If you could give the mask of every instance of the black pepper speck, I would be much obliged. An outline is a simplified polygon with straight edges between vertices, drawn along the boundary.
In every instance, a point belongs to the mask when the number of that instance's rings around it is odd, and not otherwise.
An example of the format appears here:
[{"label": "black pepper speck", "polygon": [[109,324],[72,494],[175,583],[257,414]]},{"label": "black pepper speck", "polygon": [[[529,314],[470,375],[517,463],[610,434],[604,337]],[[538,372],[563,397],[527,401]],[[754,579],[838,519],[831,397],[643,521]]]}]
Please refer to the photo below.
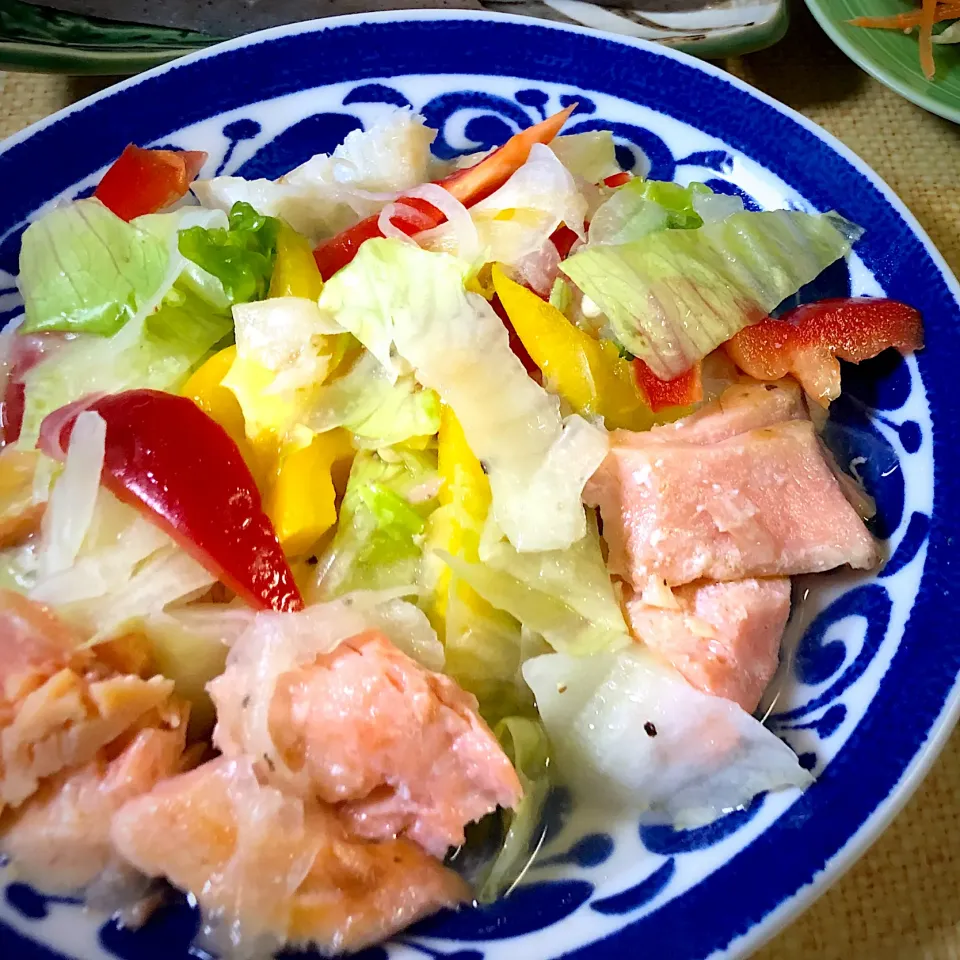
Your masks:
[{"label": "black pepper speck", "polygon": [[644,725],[644,730],[646,734],[650,737],[656,737],[658,732],[656,727],[651,721],[647,721]]}]

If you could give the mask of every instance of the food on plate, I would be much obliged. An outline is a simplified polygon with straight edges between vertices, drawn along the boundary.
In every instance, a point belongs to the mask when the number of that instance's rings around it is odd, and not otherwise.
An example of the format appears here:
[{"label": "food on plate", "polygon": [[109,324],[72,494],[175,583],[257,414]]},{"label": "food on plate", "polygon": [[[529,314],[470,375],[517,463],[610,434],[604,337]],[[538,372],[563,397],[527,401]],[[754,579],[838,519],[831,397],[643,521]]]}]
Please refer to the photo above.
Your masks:
[{"label": "food on plate", "polygon": [[[951,44],[960,42],[960,4],[952,0],[921,0],[920,9],[887,16],[860,16],[849,21],[853,26],[902,31],[906,34],[918,30],[921,69],[928,80],[934,80],[936,70],[934,44]],[[938,33],[933,32],[934,25],[948,23],[947,27]]]},{"label": "food on plate", "polygon": [[0,850],[25,879],[49,893],[78,895],[137,924],[174,888],[193,897],[202,914],[202,944],[228,957],[265,957],[290,946],[332,954],[364,948],[439,910],[507,895],[527,870],[551,788],[564,785],[586,803],[684,826],[705,824],[768,791],[805,789],[813,780],[792,751],[753,715],[776,673],[795,575],[878,567],[881,552],[864,522],[868,495],[827,450],[819,428],[841,391],[840,363],[923,347],[921,317],[906,304],[858,297],[777,309],[852,248],[862,230],[833,212],[755,211],[702,185],[657,182],[620,170],[610,131],[562,135],[571,106],[484,154],[441,164],[429,151],[435,133],[406,108],[274,181],[204,175],[205,153],[127,147],[91,196],[44,211],[23,234],[19,283],[25,310],[0,336]]}]

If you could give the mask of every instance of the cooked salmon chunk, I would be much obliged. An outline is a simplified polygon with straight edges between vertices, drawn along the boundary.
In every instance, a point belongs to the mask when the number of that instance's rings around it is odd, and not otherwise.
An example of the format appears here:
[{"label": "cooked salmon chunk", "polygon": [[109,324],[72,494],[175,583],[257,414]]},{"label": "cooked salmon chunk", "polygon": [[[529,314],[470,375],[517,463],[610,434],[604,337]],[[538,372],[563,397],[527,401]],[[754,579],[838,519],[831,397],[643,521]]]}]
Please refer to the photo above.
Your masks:
[{"label": "cooked salmon chunk", "polygon": [[672,608],[646,603],[640,595],[628,593],[625,599],[627,617],[632,634],[669,662],[695,687],[706,693],[731,699],[750,713],[755,710],[778,665],[780,644],[790,609],[790,579],[783,577],[722,582],[695,583],[676,588],[672,593],[676,606]]},{"label": "cooked salmon chunk", "polygon": [[236,660],[209,687],[219,715],[213,742],[228,757],[246,753],[260,759],[258,719],[266,710],[271,744],[278,756],[257,764],[259,774],[303,795],[336,805],[356,835],[375,840],[405,835],[437,857],[464,841],[464,826],[500,806],[513,807],[522,793],[515,770],[477,711],[477,701],[448,677],[428,671],[397,649],[384,635],[370,631],[348,640],[307,663],[292,662],[269,693],[269,702],[263,706],[260,671]]},{"label": "cooked salmon chunk", "polygon": [[[844,494],[824,456],[812,424],[808,420],[788,419],[724,437],[718,422],[705,429],[709,414],[693,425],[694,438],[709,434],[711,443],[685,440],[683,427],[674,428],[674,438],[660,430],[630,438],[631,443],[616,442],[584,493],[586,502],[600,507],[611,569],[641,590],[650,577],[660,577],[673,587],[701,579],[728,580],[822,572],[846,564],[856,568],[871,568],[880,560],[876,544]],[[750,420],[741,413],[737,418],[740,424]]]},{"label": "cooked salmon chunk", "polygon": [[125,802],[150,790],[162,779],[177,773],[184,747],[185,711],[170,728],[150,727],[138,731],[122,747],[102,749],[94,760],[78,770],[62,773],[45,781],[37,792],[16,810],[9,810],[0,820],[0,850],[11,859],[18,876],[48,894],[74,894],[85,890],[98,879],[117,887],[131,869],[115,855],[110,838],[111,817]]},{"label": "cooked salmon chunk", "polygon": [[638,433],[625,430],[612,431],[611,439],[612,445],[647,445],[651,443],[667,443],[680,440],[688,443],[705,444],[715,443],[746,432],[786,421],[810,419],[800,386],[792,379],[768,383],[736,383],[727,388],[717,400],[702,407],[688,417]]},{"label": "cooked salmon chunk", "polygon": [[172,682],[158,676],[146,679],[134,674],[122,674],[98,659],[93,651],[77,648],[77,638],[50,610],[14,592],[0,590],[0,812],[5,805],[17,806],[34,793],[43,778],[89,763],[101,749],[133,726],[139,719],[169,701],[173,688]]},{"label": "cooked salmon chunk", "polygon": [[468,898],[468,890],[460,878],[406,839],[369,842],[350,837],[332,807],[287,796],[273,787],[260,785],[249,760],[220,758],[160,784],[150,793],[126,804],[113,819],[111,834],[115,846],[124,858],[146,875],[166,877],[174,885],[193,894],[203,910],[215,943],[244,955],[264,955],[281,946],[316,945],[325,955],[357,950],[383,939],[422,917]]}]

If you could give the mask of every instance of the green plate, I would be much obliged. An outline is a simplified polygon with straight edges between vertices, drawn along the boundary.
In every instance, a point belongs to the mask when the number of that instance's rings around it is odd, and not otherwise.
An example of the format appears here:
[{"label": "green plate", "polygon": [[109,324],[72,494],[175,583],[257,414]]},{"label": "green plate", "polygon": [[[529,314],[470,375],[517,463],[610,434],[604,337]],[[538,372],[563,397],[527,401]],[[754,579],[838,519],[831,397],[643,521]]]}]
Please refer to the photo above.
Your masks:
[{"label": "green plate", "polygon": [[960,124],[960,45],[935,45],[936,76],[932,81],[926,79],[920,67],[918,43],[915,34],[905,34],[900,31],[868,29],[851,26],[847,21],[857,16],[882,16],[910,11],[917,8],[904,0],[806,0],[807,5],[824,30],[840,49],[864,70],[898,93],[927,110]]},{"label": "green plate", "polygon": [[0,0],[0,69],[94,75],[119,75],[136,73],[216,42],[217,38],[195,32],[122,23],[63,13],[14,0]]}]

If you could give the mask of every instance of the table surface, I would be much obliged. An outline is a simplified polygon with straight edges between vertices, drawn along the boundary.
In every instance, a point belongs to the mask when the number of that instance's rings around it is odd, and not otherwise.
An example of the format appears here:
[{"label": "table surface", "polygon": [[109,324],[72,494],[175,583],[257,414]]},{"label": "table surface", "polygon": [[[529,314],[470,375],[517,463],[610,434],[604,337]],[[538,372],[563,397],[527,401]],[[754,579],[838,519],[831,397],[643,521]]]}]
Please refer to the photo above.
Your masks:
[{"label": "table surface", "polygon": [[[760,960],[960,960],[960,830],[954,825],[960,814],[960,731],[954,734],[922,787],[871,850],[807,912],[755,956]],[[830,44],[803,8],[796,8],[788,37],[772,49],[727,62],[723,66],[741,78],[796,109],[841,139],[869,164],[906,202],[956,273],[960,274],[960,128],[919,109],[866,75]],[[101,80],[7,73],[0,73],[0,139],[105,85]]]}]

